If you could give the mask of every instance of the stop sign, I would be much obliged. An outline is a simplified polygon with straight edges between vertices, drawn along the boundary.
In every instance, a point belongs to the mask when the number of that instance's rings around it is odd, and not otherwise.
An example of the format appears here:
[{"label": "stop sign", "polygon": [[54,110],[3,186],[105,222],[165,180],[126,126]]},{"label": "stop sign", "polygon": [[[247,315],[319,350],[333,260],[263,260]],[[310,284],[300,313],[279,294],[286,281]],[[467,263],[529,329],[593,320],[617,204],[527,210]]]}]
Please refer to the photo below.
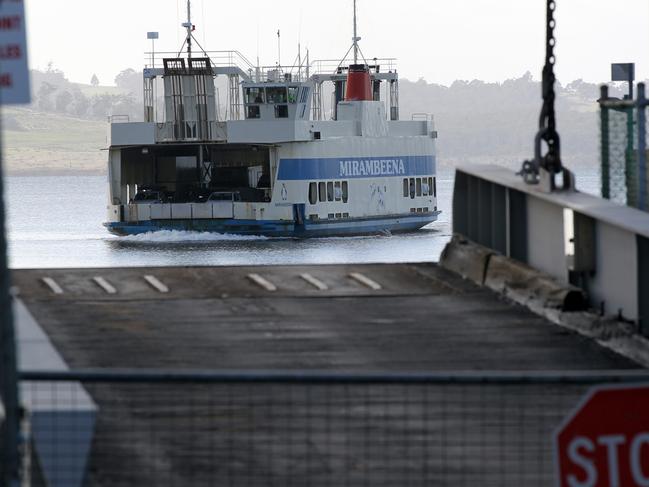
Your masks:
[{"label": "stop sign", "polygon": [[593,389],[557,431],[555,438],[555,454],[559,487],[649,487],[649,386],[625,386],[623,387],[601,387]]}]

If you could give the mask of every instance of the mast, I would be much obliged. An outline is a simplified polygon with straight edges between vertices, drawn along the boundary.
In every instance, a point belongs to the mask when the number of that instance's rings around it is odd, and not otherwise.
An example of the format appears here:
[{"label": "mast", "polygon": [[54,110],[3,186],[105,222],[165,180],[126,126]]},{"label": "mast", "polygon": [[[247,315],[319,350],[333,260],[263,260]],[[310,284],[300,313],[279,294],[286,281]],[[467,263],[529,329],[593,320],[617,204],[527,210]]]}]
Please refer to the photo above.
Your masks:
[{"label": "mast", "polygon": [[191,0],[187,0],[187,21],[184,25],[187,30],[187,35],[186,39],[187,45],[187,51],[188,59],[191,59],[192,55],[192,29],[193,27],[191,21]]},{"label": "mast", "polygon": [[361,39],[357,35],[357,7],[356,9],[357,1],[355,0],[353,2],[354,9],[353,18],[353,36],[354,58],[354,64],[358,64],[358,41]]}]

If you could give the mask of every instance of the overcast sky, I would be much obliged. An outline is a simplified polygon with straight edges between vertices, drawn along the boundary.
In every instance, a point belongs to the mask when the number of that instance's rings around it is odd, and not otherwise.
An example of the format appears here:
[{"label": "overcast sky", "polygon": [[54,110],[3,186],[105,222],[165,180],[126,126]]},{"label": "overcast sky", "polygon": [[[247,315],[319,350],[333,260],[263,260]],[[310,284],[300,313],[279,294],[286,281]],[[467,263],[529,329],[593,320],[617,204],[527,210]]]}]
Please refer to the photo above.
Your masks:
[{"label": "overcast sky", "polygon": [[[539,79],[544,55],[545,0],[358,0],[361,47],[366,57],[397,57],[401,78],[420,79],[447,85],[456,79],[498,81],[520,76],[529,70]],[[27,0],[30,65],[43,70],[51,60],[72,81],[88,83],[94,72],[103,84],[112,84],[116,74],[124,68],[142,69],[145,51],[151,50],[145,32],[160,31],[155,50],[177,50],[182,42],[181,24],[185,17],[185,0]],[[262,65],[273,65],[277,59],[277,29],[282,30],[281,55],[283,65],[292,62],[297,54],[298,40],[310,50],[312,60],[341,58],[350,46],[352,33],[352,0],[245,0],[193,0],[195,37],[208,50],[239,50],[254,62],[258,54]],[[636,62],[637,78],[649,78],[649,1],[643,0],[557,0],[557,76],[563,83],[580,78],[595,82],[609,80],[611,62]]]}]

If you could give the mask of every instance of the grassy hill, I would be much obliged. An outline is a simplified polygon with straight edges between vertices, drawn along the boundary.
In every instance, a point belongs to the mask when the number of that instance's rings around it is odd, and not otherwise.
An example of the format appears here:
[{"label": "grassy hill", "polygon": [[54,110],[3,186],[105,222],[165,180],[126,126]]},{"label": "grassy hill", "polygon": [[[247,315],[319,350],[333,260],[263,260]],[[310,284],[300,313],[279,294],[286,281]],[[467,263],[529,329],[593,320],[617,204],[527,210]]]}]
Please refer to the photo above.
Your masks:
[{"label": "grassy hill", "polygon": [[99,173],[104,171],[107,152],[101,150],[106,148],[107,122],[75,118],[67,115],[40,112],[32,109],[11,107],[2,109],[3,164],[6,170],[13,174],[40,174],[58,172],[76,172]]}]

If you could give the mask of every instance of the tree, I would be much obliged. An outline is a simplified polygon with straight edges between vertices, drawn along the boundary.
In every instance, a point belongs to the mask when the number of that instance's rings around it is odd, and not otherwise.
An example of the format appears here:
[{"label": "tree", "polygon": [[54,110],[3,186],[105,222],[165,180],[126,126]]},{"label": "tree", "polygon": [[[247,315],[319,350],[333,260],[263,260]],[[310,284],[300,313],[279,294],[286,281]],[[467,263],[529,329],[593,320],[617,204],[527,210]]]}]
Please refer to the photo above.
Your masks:
[{"label": "tree", "polygon": [[41,110],[46,111],[51,111],[53,107],[52,101],[50,99],[50,95],[56,91],[56,86],[52,84],[47,82],[43,82],[40,87],[37,93],[38,102],[38,106]]},{"label": "tree", "polygon": [[132,94],[137,99],[141,100],[143,96],[142,72],[138,72],[130,68],[122,71],[116,76],[115,81],[116,86],[122,90],[127,94]]},{"label": "tree", "polygon": [[94,118],[101,119],[107,117],[110,113],[113,106],[117,101],[118,97],[116,95],[104,94],[92,97],[91,104],[91,113]]},{"label": "tree", "polygon": [[73,91],[74,102],[73,111],[78,117],[82,117],[86,116],[90,106],[90,102],[88,99],[81,91],[77,86]]},{"label": "tree", "polygon": [[66,113],[73,100],[73,96],[71,95],[69,91],[65,90],[59,92],[56,97],[55,102],[56,111]]},{"label": "tree", "polygon": [[91,79],[91,83],[93,87],[97,87],[99,84],[99,80],[96,74],[93,74]]}]

